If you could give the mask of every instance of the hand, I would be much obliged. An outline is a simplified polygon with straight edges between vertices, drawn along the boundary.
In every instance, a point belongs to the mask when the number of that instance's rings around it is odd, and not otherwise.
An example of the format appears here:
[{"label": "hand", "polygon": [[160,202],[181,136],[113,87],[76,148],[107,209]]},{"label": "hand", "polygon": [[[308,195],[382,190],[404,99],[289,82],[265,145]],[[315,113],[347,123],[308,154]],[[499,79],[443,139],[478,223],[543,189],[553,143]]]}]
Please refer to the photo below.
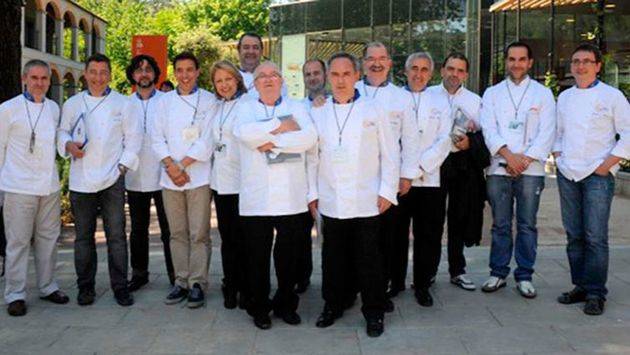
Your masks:
[{"label": "hand", "polygon": [[127,173],[128,169],[125,165],[121,164],[118,164],[118,168],[122,176],[123,174],[123,176]]},{"label": "hand", "polygon": [[300,126],[298,124],[295,120],[296,119],[290,118],[292,119],[286,119],[281,122],[280,126],[271,132],[270,133],[274,135],[293,131],[297,131],[300,130]]},{"label": "hand", "polygon": [[181,165],[185,168],[186,168],[195,162],[197,161],[195,159],[188,156],[186,156],[183,160],[182,158]]},{"label": "hand", "polygon": [[557,159],[561,156],[561,152],[554,152],[552,153],[555,159]]},{"label": "hand", "polygon": [[323,106],[326,102],[326,97],[323,95],[319,95],[321,96],[317,96],[312,102],[312,107],[318,108],[319,107]]},{"label": "hand", "polygon": [[82,145],[78,144],[78,143],[70,141],[66,143],[66,152],[70,154],[73,158],[78,159],[83,158],[85,154],[85,153],[82,149],[81,151]]},{"label": "hand", "polygon": [[377,205],[379,210],[379,214],[381,214],[388,210],[391,207],[392,203],[384,197],[378,196]]},{"label": "hand", "polygon": [[523,163],[522,155],[513,154],[511,152],[504,155],[507,165],[506,169],[511,176],[516,177],[526,170],[527,166]]},{"label": "hand", "polygon": [[314,200],[310,202],[309,201],[308,206],[309,210],[314,220],[315,218],[316,220],[318,213],[318,200]]},{"label": "hand", "polygon": [[524,166],[525,170],[529,167],[529,166],[535,159],[530,157],[523,154],[516,154],[516,157],[521,160],[521,161]]},{"label": "hand", "polygon": [[184,171],[182,171],[182,173],[173,180],[176,186],[180,187],[183,186],[189,182],[190,182],[190,178],[188,174]]},{"label": "hand", "polygon": [[406,195],[409,191],[412,185],[412,179],[400,178],[399,183],[399,195],[402,196]]},{"label": "hand", "polygon": [[455,143],[455,147],[459,149],[460,150],[468,150],[470,147],[470,140],[467,135],[463,135],[457,143]]},{"label": "hand", "polygon": [[478,127],[474,120],[469,120],[467,126],[467,130],[470,132],[476,132],[478,129]]},{"label": "hand", "polygon": [[257,148],[258,151],[262,153],[269,151],[276,147],[274,143],[270,142],[268,142],[258,147]]},{"label": "hand", "polygon": [[610,172],[610,168],[608,167],[603,163],[601,164],[600,164],[594,172],[596,175],[604,177],[607,177]]},{"label": "hand", "polygon": [[178,164],[172,163],[166,167],[167,174],[176,186],[180,187],[184,185],[191,180],[186,172]]}]

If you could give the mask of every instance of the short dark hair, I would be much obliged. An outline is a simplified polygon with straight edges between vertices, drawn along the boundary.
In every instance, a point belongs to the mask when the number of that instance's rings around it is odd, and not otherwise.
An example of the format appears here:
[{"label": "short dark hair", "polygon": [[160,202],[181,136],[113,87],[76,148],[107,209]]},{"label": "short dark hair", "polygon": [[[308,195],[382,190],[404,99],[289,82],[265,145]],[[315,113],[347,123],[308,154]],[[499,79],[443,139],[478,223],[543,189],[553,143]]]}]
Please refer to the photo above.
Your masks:
[{"label": "short dark hair", "polygon": [[459,52],[452,52],[447,55],[442,64],[442,68],[445,68],[448,61],[448,60],[452,59],[456,59],[461,60],[465,62],[466,70],[467,73],[469,70],[470,65],[469,61],[465,55],[463,53]]},{"label": "short dark hair", "polygon": [[334,54],[328,59],[328,60],[327,64],[329,69],[334,60],[338,59],[342,59],[344,58],[350,61],[351,61],[352,64],[355,71],[360,71],[360,66],[358,61],[356,57],[353,55],[347,52],[338,52]]},{"label": "short dark hair", "polygon": [[312,59],[306,60],[302,68],[303,73],[305,68],[306,64],[314,62],[316,62],[320,64],[323,71],[325,72],[326,70],[326,65],[324,61],[318,58],[316,58]]},{"label": "short dark hair", "polygon": [[572,56],[576,53],[580,51],[589,52],[593,54],[597,63],[601,63],[602,61],[602,53],[600,49],[596,46],[594,44],[585,42],[578,45],[574,50],[571,55]]},{"label": "short dark hair", "polygon": [[247,37],[252,37],[257,38],[260,44],[261,50],[262,50],[264,45],[263,44],[262,38],[259,34],[252,32],[247,32],[243,34],[239,37],[239,38],[237,46],[237,49],[240,50],[241,45],[244,38]]},{"label": "short dark hair", "polygon": [[189,60],[193,61],[196,69],[199,69],[199,62],[197,58],[193,53],[189,52],[182,52],[174,57],[173,61],[172,62],[174,70],[178,61]]},{"label": "short dark hair", "polygon": [[160,89],[161,91],[164,87],[165,86],[170,86],[171,89],[174,89],[175,87],[175,85],[169,80],[164,80],[160,85]]},{"label": "short dark hair", "polygon": [[136,56],[132,58],[131,62],[126,69],[126,76],[129,82],[133,85],[137,84],[133,78],[134,71],[142,66],[142,63],[146,61],[152,68],[152,69],[155,74],[155,76],[153,81],[154,85],[158,83],[161,71],[157,63],[153,57],[145,54],[141,54]]},{"label": "short dark hair", "polygon": [[526,48],[527,52],[528,59],[533,59],[533,52],[530,46],[526,43],[522,41],[514,41],[507,46],[504,51],[504,59],[508,59],[508,53],[511,48],[517,48],[519,47]]},{"label": "short dark hair", "polygon": [[104,63],[106,63],[109,70],[111,73],[111,62],[109,58],[105,55],[100,53],[95,53],[88,57],[85,63],[85,69],[87,70],[88,67],[91,62]]}]

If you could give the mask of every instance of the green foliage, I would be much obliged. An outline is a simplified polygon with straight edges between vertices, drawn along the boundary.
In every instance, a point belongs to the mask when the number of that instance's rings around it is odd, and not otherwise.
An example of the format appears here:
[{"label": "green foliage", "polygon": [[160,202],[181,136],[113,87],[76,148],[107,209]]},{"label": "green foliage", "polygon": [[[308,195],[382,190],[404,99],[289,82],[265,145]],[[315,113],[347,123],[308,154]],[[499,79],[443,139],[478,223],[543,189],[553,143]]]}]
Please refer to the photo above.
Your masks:
[{"label": "green foliage", "polygon": [[544,86],[548,87],[552,92],[556,98],[559,94],[560,87],[556,74],[549,71],[545,72],[545,77]]},{"label": "green foliage", "polygon": [[234,39],[246,32],[256,32],[262,34],[266,32],[269,16],[268,7],[270,0],[191,0],[185,7],[184,17],[186,17],[187,23],[193,27],[202,26],[207,26],[213,34],[215,34],[223,40],[227,40]]},{"label": "green foliage", "polygon": [[74,222],[74,218],[71,209],[69,198],[69,176],[70,160],[57,156],[56,160],[57,168],[58,168],[61,187],[61,216],[62,224],[66,225]]}]

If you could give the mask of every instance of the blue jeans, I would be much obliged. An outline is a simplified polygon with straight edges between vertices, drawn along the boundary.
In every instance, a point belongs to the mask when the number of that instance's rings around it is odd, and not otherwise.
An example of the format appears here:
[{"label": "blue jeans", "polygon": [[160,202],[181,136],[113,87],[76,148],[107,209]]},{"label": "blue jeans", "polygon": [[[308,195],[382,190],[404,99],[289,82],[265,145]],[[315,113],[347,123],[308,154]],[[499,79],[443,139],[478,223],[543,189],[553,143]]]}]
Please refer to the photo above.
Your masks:
[{"label": "blue jeans", "polygon": [[[491,231],[492,237],[490,256],[490,262],[491,276],[506,278],[510,272],[509,264],[511,260],[513,249],[517,266],[514,272],[515,281],[531,281],[536,257],[537,243],[537,235],[536,220],[541,194],[544,188],[544,177],[522,175],[516,179],[508,176],[491,175],[487,179],[487,190],[489,202],[492,208],[493,222]],[[514,202],[516,202],[516,214],[517,230],[515,244],[513,248],[512,229],[512,223],[514,212]]]},{"label": "blue jeans", "polygon": [[612,201],[614,193],[614,177],[610,174],[606,177],[593,174],[582,180],[577,182],[569,180],[558,172],[558,183],[561,206],[562,220],[567,236],[567,251],[571,272],[572,284],[587,292],[587,298],[605,298],[607,291],[605,285],[607,280],[609,257],[608,234],[608,225]]}]

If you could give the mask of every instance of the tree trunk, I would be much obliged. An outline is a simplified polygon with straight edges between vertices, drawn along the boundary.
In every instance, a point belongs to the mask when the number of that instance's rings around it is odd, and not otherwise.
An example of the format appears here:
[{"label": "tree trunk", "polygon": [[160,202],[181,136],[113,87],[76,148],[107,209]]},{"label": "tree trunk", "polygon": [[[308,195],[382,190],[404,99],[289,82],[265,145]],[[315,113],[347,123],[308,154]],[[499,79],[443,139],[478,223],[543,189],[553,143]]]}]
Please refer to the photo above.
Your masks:
[{"label": "tree trunk", "polygon": [[21,45],[21,18],[22,0],[2,0],[0,3],[0,32],[2,36],[0,43],[0,56],[1,60],[0,71],[0,103],[5,101],[15,96],[21,92],[21,58],[22,54]]}]

